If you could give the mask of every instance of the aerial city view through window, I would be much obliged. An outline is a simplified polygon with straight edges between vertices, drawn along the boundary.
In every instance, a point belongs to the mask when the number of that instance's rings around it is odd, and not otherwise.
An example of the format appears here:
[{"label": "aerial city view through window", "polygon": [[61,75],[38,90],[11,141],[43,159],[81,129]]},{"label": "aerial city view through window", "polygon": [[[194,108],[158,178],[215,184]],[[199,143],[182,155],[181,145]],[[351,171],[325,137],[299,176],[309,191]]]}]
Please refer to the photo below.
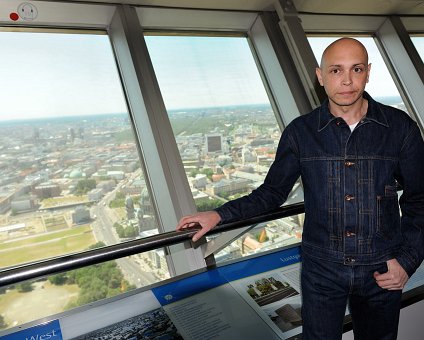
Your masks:
[{"label": "aerial city view through window", "polygon": [[[0,32],[0,46],[11,46],[1,57],[7,61],[0,66],[0,70],[11,81],[0,84],[0,233],[0,265],[2,269],[21,264],[84,251],[158,233],[158,225],[148,187],[148,179],[143,172],[142,160],[108,38],[103,35],[22,33]],[[262,183],[273,161],[282,129],[270,104],[246,38],[233,38],[147,37],[149,50],[196,207],[200,211],[212,209],[232,199],[249,193]],[[0,329],[11,327],[170,278],[164,251],[158,250],[37,280],[0,288]],[[295,243],[301,240],[303,216],[299,215],[258,225],[216,255],[216,260],[220,262]],[[302,186],[297,182],[286,204],[304,201]],[[405,108],[399,95],[375,97],[387,104]],[[48,298],[49,303],[41,311],[38,305]],[[175,48],[175,53],[162,53],[165,45],[169,49]],[[27,64],[23,70],[20,66],[23,59]],[[74,59],[72,66],[68,60],[70,54]],[[205,66],[214,59],[216,64]],[[30,50],[33,58],[26,58]]]}]

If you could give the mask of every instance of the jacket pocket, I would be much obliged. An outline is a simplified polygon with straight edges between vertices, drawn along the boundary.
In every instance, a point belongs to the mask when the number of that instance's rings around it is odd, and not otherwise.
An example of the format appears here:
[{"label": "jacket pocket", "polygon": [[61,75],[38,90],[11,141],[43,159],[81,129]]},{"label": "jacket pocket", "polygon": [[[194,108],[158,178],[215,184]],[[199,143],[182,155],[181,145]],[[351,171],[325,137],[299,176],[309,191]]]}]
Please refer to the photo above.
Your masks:
[{"label": "jacket pocket", "polygon": [[377,236],[387,240],[392,240],[399,235],[400,231],[400,216],[398,198],[397,191],[395,186],[385,186],[385,196],[377,196]]}]

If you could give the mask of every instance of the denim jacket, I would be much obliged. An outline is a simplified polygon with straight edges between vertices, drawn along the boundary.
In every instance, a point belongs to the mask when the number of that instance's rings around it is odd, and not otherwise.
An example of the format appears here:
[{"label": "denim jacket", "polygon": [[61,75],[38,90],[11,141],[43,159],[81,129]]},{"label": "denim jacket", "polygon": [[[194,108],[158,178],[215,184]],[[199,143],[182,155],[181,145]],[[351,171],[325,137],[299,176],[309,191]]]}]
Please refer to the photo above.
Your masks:
[{"label": "denim jacket", "polygon": [[[221,223],[248,218],[275,209],[284,203],[297,179],[301,176],[304,191],[305,217],[302,244],[302,252],[310,256],[349,265],[359,265],[376,264],[395,257],[410,277],[424,259],[424,143],[417,124],[403,111],[376,102],[364,91],[364,96],[368,101],[368,111],[352,132],[343,119],[333,116],[328,109],[328,100],[310,113],[297,118],[290,123],[282,134],[275,159],[262,185],[246,196],[229,202],[216,209],[221,217]],[[403,190],[399,201],[397,191],[398,184]]]}]

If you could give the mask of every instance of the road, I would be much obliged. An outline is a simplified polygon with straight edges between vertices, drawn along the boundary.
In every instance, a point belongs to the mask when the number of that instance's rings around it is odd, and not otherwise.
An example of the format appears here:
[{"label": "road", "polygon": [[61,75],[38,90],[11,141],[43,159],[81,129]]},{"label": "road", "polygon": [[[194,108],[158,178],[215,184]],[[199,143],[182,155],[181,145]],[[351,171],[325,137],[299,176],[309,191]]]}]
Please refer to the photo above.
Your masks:
[{"label": "road", "polygon": [[[99,204],[91,206],[91,216],[96,216],[95,221],[92,223],[94,235],[97,241],[101,241],[107,245],[111,245],[121,242],[113,227],[114,223],[118,221],[118,217],[113,210],[109,208],[109,202],[115,197],[115,193],[124,185],[126,181],[122,181],[115,189],[104,196],[98,203]],[[153,273],[143,270],[139,264],[132,257],[127,257],[116,260],[125,278],[129,283],[138,287],[142,287],[156,282],[159,280]]]}]

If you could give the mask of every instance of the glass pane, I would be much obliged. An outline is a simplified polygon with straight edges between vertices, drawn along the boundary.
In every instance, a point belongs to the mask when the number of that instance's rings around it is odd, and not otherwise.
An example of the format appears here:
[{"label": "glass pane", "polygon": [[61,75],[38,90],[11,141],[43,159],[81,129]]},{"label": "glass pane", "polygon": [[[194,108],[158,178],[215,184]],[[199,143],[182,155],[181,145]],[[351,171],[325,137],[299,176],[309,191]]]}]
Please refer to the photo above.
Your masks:
[{"label": "glass pane", "polygon": [[[230,200],[247,194],[262,183],[274,158],[281,132],[247,41],[245,37],[224,37],[162,36],[148,35],[146,41],[187,176],[198,211],[210,210]],[[299,242],[302,224],[299,219],[295,217],[261,225],[227,247],[216,257],[217,261],[243,256],[276,247]],[[286,204],[290,204],[303,201],[303,191],[298,182]],[[257,241],[257,246],[253,248],[251,240]]]},{"label": "glass pane", "polygon": [[416,37],[411,37],[411,39],[420,56],[424,63],[424,36],[414,36]]},{"label": "glass pane", "polygon": [[[379,51],[372,37],[354,37],[358,40],[366,47],[369,57],[369,63],[371,63],[371,70],[369,82],[366,86],[366,91],[376,100],[387,105],[393,106],[407,112],[406,107]],[[341,37],[308,37],[309,42],[319,65],[324,50],[330,43],[340,38]]]},{"label": "glass pane", "polygon": [[114,261],[105,262],[100,264],[79,269],[50,276],[45,279],[31,280],[0,288],[0,310],[3,323],[0,329],[9,328],[24,324],[31,321],[36,320],[103,299],[115,296],[136,288],[136,285],[132,283],[122,269],[128,261],[128,257]]},{"label": "glass pane", "polygon": [[[67,254],[80,252],[90,248],[114,244],[133,238],[157,233],[157,223],[154,215],[141,166],[138,150],[108,36],[100,35],[15,32],[0,32],[1,59],[0,72],[6,81],[0,82],[0,192],[0,268]],[[123,287],[109,291],[108,295],[153,283],[169,276],[163,251],[158,251],[119,260],[117,269]],[[17,285],[9,288],[0,295],[0,314],[9,328],[42,315],[25,314],[22,309],[31,308],[31,301],[44,301],[20,293]],[[81,301],[82,286],[66,288],[62,299]],[[57,309],[51,309],[47,303],[43,309],[46,315],[59,312],[66,304]],[[34,286],[44,286],[43,292],[49,292],[52,285],[39,281]],[[25,308],[17,302],[25,295]],[[12,315],[21,314],[19,320]]]}]

